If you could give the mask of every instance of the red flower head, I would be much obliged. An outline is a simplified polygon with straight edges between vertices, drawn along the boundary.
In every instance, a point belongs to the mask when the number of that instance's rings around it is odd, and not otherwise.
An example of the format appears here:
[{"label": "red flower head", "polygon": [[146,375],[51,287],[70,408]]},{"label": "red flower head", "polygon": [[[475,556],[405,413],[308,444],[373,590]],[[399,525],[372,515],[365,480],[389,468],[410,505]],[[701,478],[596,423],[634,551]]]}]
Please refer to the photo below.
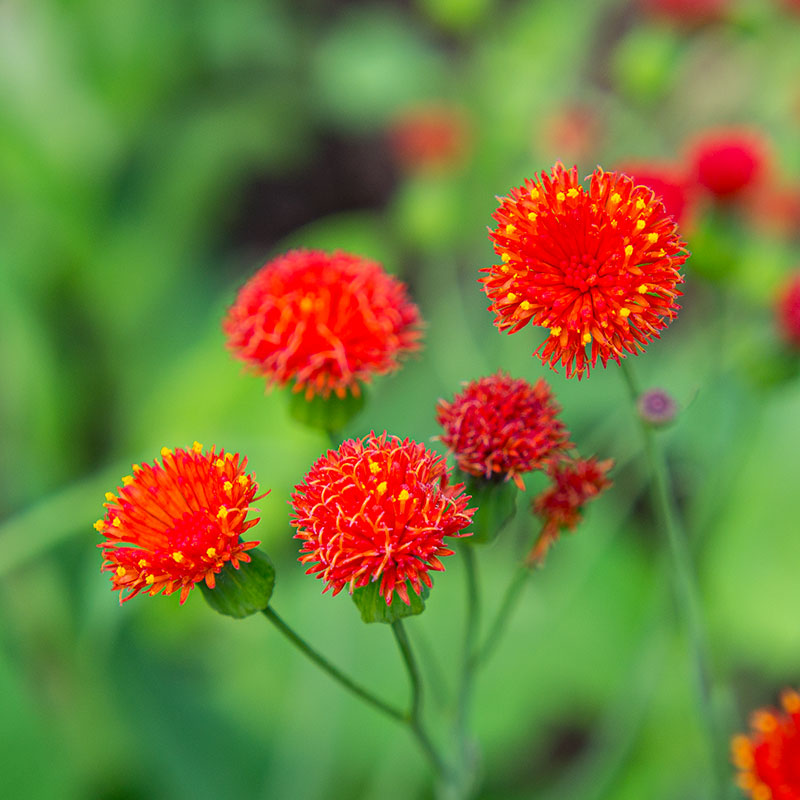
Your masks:
[{"label": "red flower head", "polygon": [[418,595],[423,585],[432,586],[427,570],[443,570],[440,558],[454,552],[443,545],[443,536],[455,536],[470,523],[474,509],[467,509],[468,496],[463,494],[463,485],[449,486],[450,474],[443,457],[408,439],[402,441],[385,433],[346,441],[335,451],[330,450],[316,462],[291,497],[294,514],[291,524],[299,530],[295,538],[303,540],[300,562],[311,565],[307,572],[327,582],[324,590],[333,589],[334,596],[347,585],[350,591],[380,579],[380,595],[390,604],[394,590],[407,605],[409,601],[406,580]]},{"label": "red flower head", "polygon": [[800,800],[800,692],[786,689],[782,696],[783,712],[763,709],[754,713],[751,724],[753,730],[750,736],[742,735],[735,737],[732,742],[733,762],[739,770],[738,783],[754,800]]},{"label": "red flower head", "polygon": [[534,386],[522,379],[514,379],[501,371],[496,374],[465,384],[465,389],[450,402],[441,399],[437,406],[437,420],[444,430],[441,440],[455,455],[459,468],[469,474],[486,478],[499,477],[511,478],[524,491],[521,473],[543,468],[549,459],[569,446],[569,433],[558,417],[560,411],[545,380],[540,378]]},{"label": "red flower head", "polygon": [[463,159],[468,148],[468,126],[463,112],[459,109],[441,104],[408,108],[392,121],[388,134],[389,145],[398,164],[408,172],[440,170],[458,165]]},{"label": "red flower head", "polygon": [[512,189],[493,216],[499,225],[489,234],[503,263],[481,270],[489,274],[481,278],[499,329],[514,333],[529,323],[550,328],[550,335],[534,353],[553,368],[560,362],[566,369],[566,377],[588,373],[599,357],[605,367],[610,358],[618,363],[627,353],[636,354],[676,315],[677,284],[684,280],[677,270],[687,259],[684,242],[678,236],[675,223],[650,188],[636,185],[628,175],[594,170],[588,191],[579,185],[577,169],[566,170],[559,162],[549,175],[542,173],[540,180],[526,180],[524,187]]},{"label": "red flower head", "polygon": [[315,395],[344,397],[347,391],[358,395],[360,382],[368,382],[374,374],[384,374],[398,369],[401,357],[419,349],[421,319],[417,307],[409,300],[404,284],[386,273],[378,263],[341,252],[329,254],[319,251],[294,250],[269,262],[244,285],[223,323],[229,349],[239,358],[267,377],[269,383],[284,386],[293,380],[295,392],[304,390],[308,399]]},{"label": "red flower head", "polygon": [[776,307],[777,323],[784,338],[792,347],[800,348],[800,272],[796,272],[784,285],[779,295]]},{"label": "red flower head", "polygon": [[593,457],[588,459],[574,458],[564,458],[551,464],[548,473],[552,482],[550,486],[534,499],[532,506],[533,512],[542,518],[544,523],[538,540],[527,559],[529,564],[542,564],[550,545],[558,538],[561,528],[574,530],[582,518],[581,513],[583,506],[613,484],[607,477],[608,472],[613,466],[613,460],[598,461]]},{"label": "red flower head", "polygon": [[684,226],[691,215],[692,198],[690,191],[689,181],[679,168],[673,165],[655,162],[630,162],[618,168],[617,172],[622,172],[632,177],[636,184],[642,184],[653,190],[654,194],[662,200],[667,214],[671,215],[679,226]]},{"label": "red flower head", "polygon": [[729,0],[640,0],[640,4],[646,12],[654,17],[670,21],[686,27],[696,26],[722,19],[729,5]]},{"label": "red flower head", "polygon": [[203,453],[202,445],[195,442],[191,450],[161,448],[162,463],[134,465],[133,475],[125,476],[117,493],[106,492],[106,515],[93,526],[106,538],[100,545],[104,553],[103,571],[111,572],[112,588],[120,591],[120,603],[144,590],[154,595],[162,591],[166,595],[181,589],[180,603],[184,603],[195,583],[204,579],[209,588],[214,588],[216,576],[228,561],[238,570],[239,562],[251,561],[246,551],[258,545],[257,541],[242,542],[239,538],[259,520],[246,520],[250,505],[255,498],[257,487],[252,475],[245,474],[246,458],[224,451]]},{"label": "red flower head", "polygon": [[736,129],[709,130],[696,139],[690,148],[690,160],[698,183],[719,200],[726,200],[737,197],[746,189],[753,188],[766,172],[768,157],[765,139],[756,132]]}]

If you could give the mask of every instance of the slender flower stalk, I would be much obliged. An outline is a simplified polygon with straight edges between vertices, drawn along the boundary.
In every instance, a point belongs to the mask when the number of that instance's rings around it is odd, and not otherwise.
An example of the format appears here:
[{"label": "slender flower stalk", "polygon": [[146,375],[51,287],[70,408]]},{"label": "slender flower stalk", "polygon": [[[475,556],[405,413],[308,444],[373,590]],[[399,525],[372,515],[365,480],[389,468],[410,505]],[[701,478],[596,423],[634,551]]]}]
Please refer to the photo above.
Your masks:
[{"label": "slender flower stalk", "polygon": [[651,428],[636,412],[640,393],[630,367],[622,362],[622,373],[634,411],[639,421],[643,439],[645,455],[652,477],[651,485],[654,504],[667,537],[672,561],[674,588],[688,632],[694,665],[696,687],[701,715],[709,742],[716,797],[724,797],[726,762],[724,727],[720,722],[713,703],[711,674],[707,638],[693,563],[685,532],[676,508],[664,457]]}]

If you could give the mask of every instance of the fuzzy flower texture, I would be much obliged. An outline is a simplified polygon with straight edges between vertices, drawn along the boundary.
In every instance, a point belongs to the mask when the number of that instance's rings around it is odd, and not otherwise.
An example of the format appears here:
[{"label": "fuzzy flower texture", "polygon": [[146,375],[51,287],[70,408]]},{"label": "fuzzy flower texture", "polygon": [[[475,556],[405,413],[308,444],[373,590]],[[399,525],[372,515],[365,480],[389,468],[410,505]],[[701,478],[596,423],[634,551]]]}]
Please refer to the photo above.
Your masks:
[{"label": "fuzzy flower texture", "polygon": [[738,784],[754,800],[800,800],[800,692],[788,690],[781,695],[783,711],[761,709],[752,716],[752,732],[750,736],[742,735],[735,737],[732,743],[732,754],[734,763],[739,770]]},{"label": "fuzzy flower texture", "polygon": [[209,451],[204,453],[202,445],[196,441],[190,450],[161,448],[162,463],[134,465],[132,475],[125,476],[116,493],[106,492],[106,515],[93,526],[106,538],[99,546],[105,555],[102,570],[111,573],[112,589],[120,591],[120,603],[144,591],[152,595],[162,592],[167,595],[180,589],[180,603],[184,603],[194,585],[203,579],[210,588],[215,587],[215,577],[229,561],[237,570],[240,562],[250,562],[247,551],[258,545],[257,541],[242,541],[240,537],[259,521],[246,519],[258,487],[252,476],[245,473],[246,459],[232,453]]},{"label": "fuzzy flower texture", "polygon": [[310,565],[307,572],[323,580],[334,595],[347,586],[350,592],[371,582],[380,581],[380,594],[390,605],[395,591],[404,603],[409,604],[408,583],[416,594],[432,584],[428,570],[444,570],[440,558],[454,553],[443,544],[444,536],[459,536],[470,523],[474,510],[466,508],[470,497],[463,493],[463,485],[449,485],[450,474],[443,458],[420,444],[384,434],[373,434],[363,439],[346,440],[337,451],[330,450],[314,464],[291,498],[294,513],[291,524],[299,530],[295,537],[303,541],[300,562]]},{"label": "fuzzy flower texture", "polygon": [[489,234],[502,263],[481,270],[486,273],[481,279],[499,330],[514,334],[529,323],[548,328],[550,335],[534,353],[554,369],[561,363],[568,377],[587,375],[599,358],[603,365],[637,353],[677,315],[678,284],[684,280],[678,270],[688,257],[675,223],[653,191],[624,174],[594,170],[588,190],[580,185],[576,167],[567,170],[558,162],[551,172],[511,190],[493,216],[498,226]]},{"label": "fuzzy flower texture", "polygon": [[369,381],[373,375],[395,371],[405,356],[419,349],[421,319],[417,308],[409,299],[404,284],[385,272],[380,264],[341,251],[330,254],[320,251],[294,250],[269,262],[244,285],[223,324],[229,349],[239,358],[267,378],[268,383],[284,386],[292,382],[294,392],[304,391],[309,400],[315,395],[344,397],[348,391],[358,396],[361,383]]},{"label": "fuzzy flower texture", "polygon": [[463,472],[488,479],[497,478],[512,479],[521,490],[525,488],[521,474],[544,468],[548,460],[569,447],[569,433],[558,417],[560,410],[546,381],[540,378],[534,386],[522,379],[515,379],[501,372],[466,384],[464,390],[450,401],[440,400],[437,406],[437,420],[444,430],[440,439],[454,453],[458,466]]}]

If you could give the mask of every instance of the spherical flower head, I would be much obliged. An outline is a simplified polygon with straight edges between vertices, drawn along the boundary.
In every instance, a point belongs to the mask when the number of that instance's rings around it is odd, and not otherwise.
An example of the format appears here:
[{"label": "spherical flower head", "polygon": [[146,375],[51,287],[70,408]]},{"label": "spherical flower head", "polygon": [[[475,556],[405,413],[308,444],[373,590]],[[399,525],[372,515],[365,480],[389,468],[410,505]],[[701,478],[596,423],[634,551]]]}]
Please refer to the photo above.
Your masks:
[{"label": "spherical flower head", "polygon": [[611,486],[612,482],[608,479],[607,474],[613,466],[613,460],[598,461],[594,456],[587,459],[566,457],[552,463],[548,469],[551,485],[535,498],[532,504],[532,511],[543,520],[543,526],[536,544],[527,558],[528,564],[542,564],[550,546],[558,537],[562,528],[573,531],[582,519],[582,510],[585,505]]},{"label": "spherical flower head", "polygon": [[514,334],[529,323],[549,328],[550,334],[534,353],[554,369],[559,363],[565,368],[567,377],[587,375],[599,357],[604,367],[610,358],[618,363],[628,354],[638,354],[677,315],[678,284],[684,280],[678,270],[688,256],[675,224],[651,189],[637,184],[627,175],[595,169],[588,190],[580,186],[576,167],[566,170],[560,163],[537,179],[528,179],[522,187],[512,189],[493,216],[498,226],[489,233],[502,264],[483,269],[482,286],[490,300],[497,328]]},{"label": "spherical flower head", "polygon": [[733,763],[739,769],[738,784],[754,800],[800,800],[800,692],[788,690],[781,695],[783,711],[764,709],[754,712],[751,723],[752,731],[749,736],[741,735],[734,738],[732,744]]},{"label": "spherical flower head", "polygon": [[735,198],[756,185],[766,171],[768,159],[767,145],[763,137],[756,132],[742,129],[720,129],[708,131],[696,138],[690,148],[690,159],[697,182],[718,200],[725,201]]},{"label": "spherical flower head", "polygon": [[550,459],[570,446],[568,430],[558,418],[560,410],[545,379],[539,379],[535,385],[500,372],[466,384],[464,390],[450,401],[440,400],[437,406],[437,420],[444,430],[440,439],[454,454],[459,468],[466,473],[488,479],[501,477],[514,480],[518,487],[525,490],[521,474],[543,468]]},{"label": "spherical flower head", "polygon": [[125,476],[115,493],[106,493],[106,516],[94,524],[105,539],[99,546],[104,554],[102,570],[111,573],[112,589],[120,591],[120,603],[144,591],[152,595],[162,592],[167,595],[180,589],[180,604],[184,603],[194,585],[204,579],[208,588],[215,588],[215,577],[229,561],[237,570],[240,562],[250,562],[250,557],[245,551],[257,546],[259,541],[241,541],[240,537],[259,521],[246,519],[258,488],[253,476],[245,473],[246,458],[223,450],[217,453],[213,447],[208,452],[196,441],[190,450],[161,448],[161,462],[134,466],[132,475]]},{"label": "spherical flower head", "polygon": [[315,395],[344,397],[348,392],[358,395],[361,382],[369,382],[373,375],[396,371],[405,356],[419,349],[421,319],[417,307],[409,299],[404,284],[384,271],[379,263],[342,252],[327,253],[320,251],[294,250],[271,261],[253,276],[240,291],[223,324],[229,348],[235,356],[266,377],[269,384],[284,386],[291,382],[295,391],[303,391],[309,400]]},{"label": "spherical flower head", "polygon": [[394,157],[400,167],[409,173],[426,172],[436,172],[453,168],[463,161],[468,149],[469,131],[466,118],[462,109],[441,103],[417,106],[405,109],[392,121],[388,133],[388,141]]},{"label": "spherical flower head", "polygon": [[407,580],[417,594],[432,584],[428,570],[443,570],[440,558],[454,553],[443,544],[444,536],[459,536],[470,523],[474,510],[466,508],[470,497],[463,493],[463,485],[449,485],[450,474],[443,457],[408,439],[402,440],[384,433],[378,437],[373,433],[363,439],[346,440],[337,451],[330,450],[315,463],[290,499],[294,512],[291,524],[299,530],[295,537],[303,541],[299,561],[310,566],[306,574],[316,574],[335,595],[347,585],[350,591],[378,580],[380,594],[390,605],[394,591],[408,605]]},{"label": "spherical flower head", "polygon": [[682,169],[673,164],[656,162],[628,162],[618,167],[618,171],[626,174],[632,177],[636,184],[644,185],[652,189],[655,195],[660,198],[664,205],[666,212],[673,217],[676,223],[680,226],[686,225],[690,218],[694,198],[692,194],[689,180],[683,173]]},{"label": "spherical flower head", "polygon": [[789,345],[794,348],[800,348],[800,272],[796,272],[784,285],[778,296],[776,307],[777,323],[782,336]]},{"label": "spherical flower head", "polygon": [[652,388],[642,393],[637,400],[637,406],[640,417],[651,426],[658,427],[665,426],[673,422],[677,414],[677,405],[673,397],[665,390],[658,388]]}]

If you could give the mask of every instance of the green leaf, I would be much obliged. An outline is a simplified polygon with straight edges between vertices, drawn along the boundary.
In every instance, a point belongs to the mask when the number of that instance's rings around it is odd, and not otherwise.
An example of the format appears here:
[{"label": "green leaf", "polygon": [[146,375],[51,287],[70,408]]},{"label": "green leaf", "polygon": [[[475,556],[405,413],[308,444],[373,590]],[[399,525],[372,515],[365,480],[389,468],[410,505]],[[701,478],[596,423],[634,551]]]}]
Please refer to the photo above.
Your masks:
[{"label": "green leaf", "polygon": [[387,604],[384,598],[379,593],[380,580],[377,580],[355,590],[352,595],[353,600],[360,612],[362,620],[366,623],[373,623],[377,622],[390,624],[402,618],[421,614],[425,609],[425,603],[430,591],[428,587],[423,586],[421,596],[416,594],[408,581],[406,583],[409,597],[410,605],[405,604],[395,590],[391,603]]},{"label": "green leaf", "polygon": [[472,521],[471,529],[474,534],[461,540],[467,544],[484,544],[494,541],[503,527],[509,523],[516,513],[516,502],[519,491],[515,484],[510,481],[489,480],[469,475],[463,475],[466,491],[472,498],[469,506],[478,506]]},{"label": "green leaf", "polygon": [[361,411],[365,403],[365,392],[363,386],[357,396],[348,391],[344,398],[340,398],[333,394],[326,398],[316,395],[307,400],[303,392],[292,392],[289,396],[289,413],[297,421],[309,427],[320,429],[330,432],[339,432],[355,416]]},{"label": "green leaf", "polygon": [[230,562],[226,563],[222,570],[216,577],[215,589],[210,589],[203,581],[199,584],[206,600],[212,608],[221,614],[238,618],[243,618],[261,611],[267,607],[274,588],[275,578],[275,569],[268,555],[257,548],[248,552],[252,560],[247,563],[242,562],[237,570]]}]

